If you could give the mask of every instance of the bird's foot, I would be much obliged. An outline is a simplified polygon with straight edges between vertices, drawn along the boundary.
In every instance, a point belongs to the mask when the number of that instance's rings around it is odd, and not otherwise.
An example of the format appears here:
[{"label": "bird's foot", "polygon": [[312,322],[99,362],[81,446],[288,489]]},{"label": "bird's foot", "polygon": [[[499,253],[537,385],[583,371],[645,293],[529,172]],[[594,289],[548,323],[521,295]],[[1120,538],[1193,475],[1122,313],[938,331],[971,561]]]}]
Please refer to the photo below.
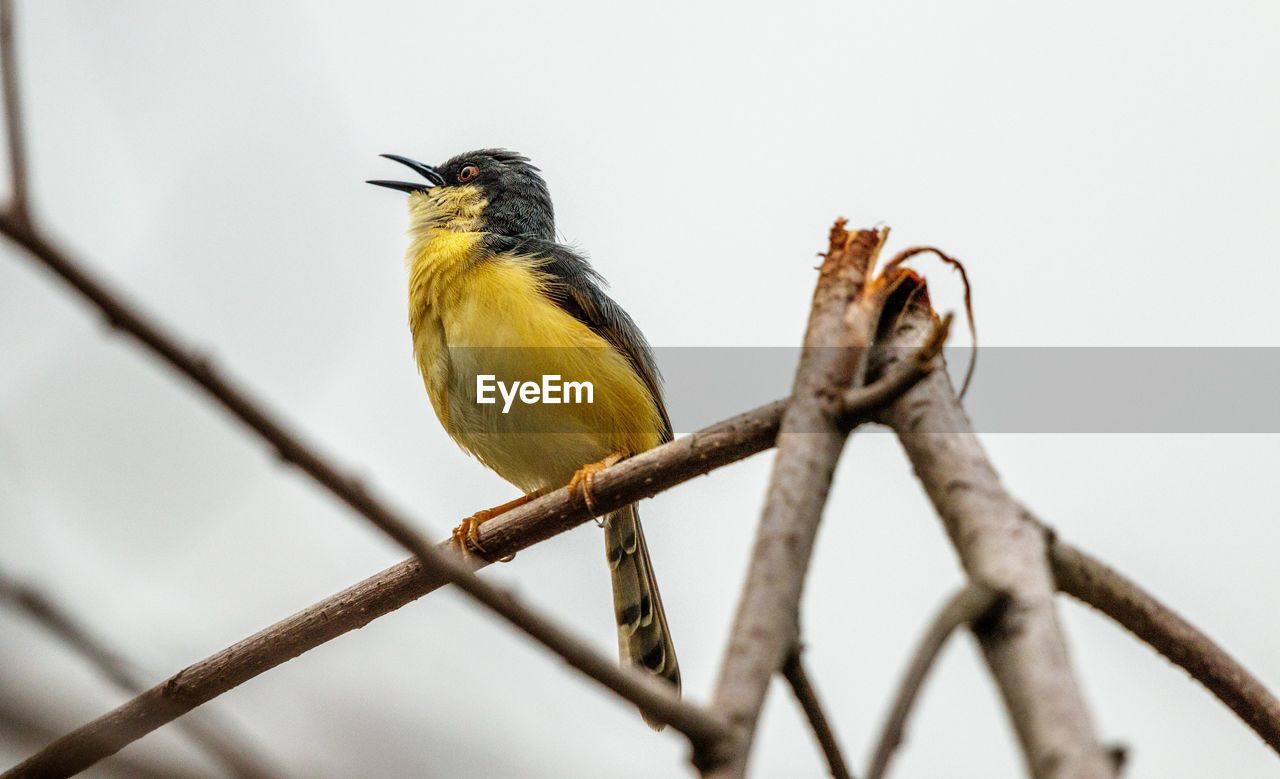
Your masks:
[{"label": "bird's foot", "polygon": [[595,514],[597,512],[592,490],[595,477],[600,472],[616,464],[626,457],[626,452],[619,451],[611,454],[598,462],[585,465],[574,474],[568,485],[568,489],[571,495],[580,492],[587,507]]},{"label": "bird's foot", "polygon": [[[534,492],[500,505],[479,511],[463,520],[451,533],[451,542],[460,550],[464,557],[476,552],[483,556],[487,556],[487,552],[479,538],[479,529],[481,524],[510,510],[525,504],[538,497],[542,493]],[[500,562],[510,562],[516,555],[511,554],[499,559]]]}]

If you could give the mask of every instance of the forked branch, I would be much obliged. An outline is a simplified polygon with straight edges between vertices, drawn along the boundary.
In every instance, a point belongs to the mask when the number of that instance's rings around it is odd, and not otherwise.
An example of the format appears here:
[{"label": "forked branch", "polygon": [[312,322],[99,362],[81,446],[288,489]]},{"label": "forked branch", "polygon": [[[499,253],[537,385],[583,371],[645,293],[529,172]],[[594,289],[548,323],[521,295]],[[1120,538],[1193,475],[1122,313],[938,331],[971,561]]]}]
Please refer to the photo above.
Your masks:
[{"label": "forked branch", "polygon": [[[1054,586],[1044,537],[1027,518],[1027,513],[1005,490],[977,439],[944,370],[937,370],[888,408],[883,419],[895,430],[918,476],[946,528],[971,580],[1009,598],[990,628],[978,634],[984,655],[998,685],[1022,747],[1028,771],[1036,777],[1114,777],[1114,765],[1099,741],[1072,668],[1054,604]],[[933,315],[923,283],[906,276],[899,290],[908,300],[904,311],[881,342],[891,348],[877,352],[883,366],[894,364],[898,350],[918,344],[928,331]]]}]

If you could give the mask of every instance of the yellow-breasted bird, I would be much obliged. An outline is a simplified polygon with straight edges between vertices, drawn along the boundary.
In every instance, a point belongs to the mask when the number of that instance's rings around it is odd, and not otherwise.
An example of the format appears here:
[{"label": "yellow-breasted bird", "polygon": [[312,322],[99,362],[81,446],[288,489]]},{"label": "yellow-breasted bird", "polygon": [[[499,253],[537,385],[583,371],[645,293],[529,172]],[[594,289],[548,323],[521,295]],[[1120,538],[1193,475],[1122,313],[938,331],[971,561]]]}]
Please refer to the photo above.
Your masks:
[{"label": "yellow-breasted bird", "polygon": [[[409,274],[409,319],[414,351],[433,409],[447,432],[461,447],[526,493],[521,499],[472,515],[453,531],[462,550],[479,546],[477,526],[488,518],[569,482],[590,504],[593,473],[622,459],[672,439],[672,427],[662,399],[659,374],[648,343],[629,315],[601,289],[602,279],[583,256],[555,240],[554,213],[548,186],[528,158],[507,150],[488,149],[461,154],[436,167],[396,155],[382,155],[415,170],[424,182],[372,181],[368,183],[407,192],[411,240],[406,257]],[[680,687],[679,668],[636,507],[631,505],[608,514],[604,522],[606,555],[611,571],[621,661],[636,664]],[[482,403],[476,379],[487,376],[507,384],[553,376],[567,382],[591,382],[591,403]]]}]

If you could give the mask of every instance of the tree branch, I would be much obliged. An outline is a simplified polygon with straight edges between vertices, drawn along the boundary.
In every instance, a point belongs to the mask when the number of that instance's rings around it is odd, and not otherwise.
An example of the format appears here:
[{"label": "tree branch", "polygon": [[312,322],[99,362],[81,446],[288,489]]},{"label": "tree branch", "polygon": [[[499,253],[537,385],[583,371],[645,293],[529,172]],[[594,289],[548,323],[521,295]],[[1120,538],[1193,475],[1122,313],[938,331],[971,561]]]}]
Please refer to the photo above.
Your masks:
[{"label": "tree branch", "polygon": [[971,623],[994,609],[1001,600],[997,594],[977,584],[970,584],[952,597],[937,615],[919,644],[899,688],[889,715],[877,740],[867,779],[883,779],[894,752],[903,740],[906,721],[927,676],[938,654],[953,632],[960,626]]},{"label": "tree branch", "polygon": [[833,779],[853,779],[842,752],[837,738],[822,707],[816,691],[809,680],[802,658],[803,646],[797,646],[788,657],[783,669],[783,674],[801,706],[827,761],[830,773]]},{"label": "tree branch", "polygon": [[8,153],[11,183],[11,199],[9,211],[15,221],[25,225],[29,220],[29,215],[24,128],[16,61],[13,0],[0,0],[0,66],[3,70],[3,95],[5,107]]},{"label": "tree branch", "polygon": [[[136,695],[146,688],[132,667],[98,640],[67,611],[29,584],[20,582],[0,573],[0,601],[6,601],[26,614],[96,667],[113,685],[131,695]],[[252,779],[277,775],[277,771],[270,769],[267,761],[250,750],[243,737],[235,737],[225,732],[225,727],[212,722],[206,717],[186,719],[179,723],[189,736],[234,776]]]},{"label": "tree branch", "polygon": [[1049,530],[1050,559],[1059,589],[1104,613],[1168,659],[1185,670],[1235,713],[1276,752],[1280,755],[1280,701],[1266,689],[1260,681],[1207,636],[1129,579],[1097,559],[1059,539]]},{"label": "tree branch", "polygon": [[760,710],[773,675],[781,670],[788,653],[799,642],[798,609],[812,548],[837,462],[849,432],[834,412],[834,402],[847,388],[860,384],[863,359],[874,335],[878,308],[858,306],[868,273],[888,233],[883,230],[847,233],[842,219],[831,230],[830,247],[821,266],[791,400],[783,416],[777,443],[778,449],[750,563],[713,700],[713,710],[730,724],[733,735],[694,752],[693,761],[708,777],[743,777]]},{"label": "tree branch", "polygon": [[[991,627],[979,636],[984,655],[1001,691],[1024,752],[1029,771],[1036,777],[1112,777],[1115,770],[1099,741],[1070,664],[1054,603],[1055,588],[1049,568],[1045,539],[1026,518],[1026,512],[1004,489],[973,431],[944,370],[936,371],[889,407],[882,417],[895,431],[948,532],[971,579],[1008,597],[1008,604]],[[908,306],[883,342],[899,348],[919,343],[929,329],[932,313],[922,281],[909,291]],[[892,365],[898,349],[876,350],[883,363]]]}]

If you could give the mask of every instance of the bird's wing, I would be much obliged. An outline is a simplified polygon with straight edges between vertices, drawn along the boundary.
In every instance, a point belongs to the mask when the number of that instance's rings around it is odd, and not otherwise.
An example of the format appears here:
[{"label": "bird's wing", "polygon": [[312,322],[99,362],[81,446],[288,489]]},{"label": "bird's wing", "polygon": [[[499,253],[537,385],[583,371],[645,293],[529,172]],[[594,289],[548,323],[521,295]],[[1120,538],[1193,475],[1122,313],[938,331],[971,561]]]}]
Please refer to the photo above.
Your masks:
[{"label": "bird's wing", "polygon": [[584,324],[624,355],[647,387],[663,420],[664,428],[662,440],[666,442],[673,439],[672,427],[660,386],[661,376],[654,359],[651,348],[641,331],[625,310],[601,289],[602,278],[584,257],[567,247],[550,240],[525,236],[502,236],[491,234],[486,238],[487,248],[494,253],[513,253],[531,257],[538,261],[538,267],[551,281],[546,291],[549,298],[560,308]]}]

